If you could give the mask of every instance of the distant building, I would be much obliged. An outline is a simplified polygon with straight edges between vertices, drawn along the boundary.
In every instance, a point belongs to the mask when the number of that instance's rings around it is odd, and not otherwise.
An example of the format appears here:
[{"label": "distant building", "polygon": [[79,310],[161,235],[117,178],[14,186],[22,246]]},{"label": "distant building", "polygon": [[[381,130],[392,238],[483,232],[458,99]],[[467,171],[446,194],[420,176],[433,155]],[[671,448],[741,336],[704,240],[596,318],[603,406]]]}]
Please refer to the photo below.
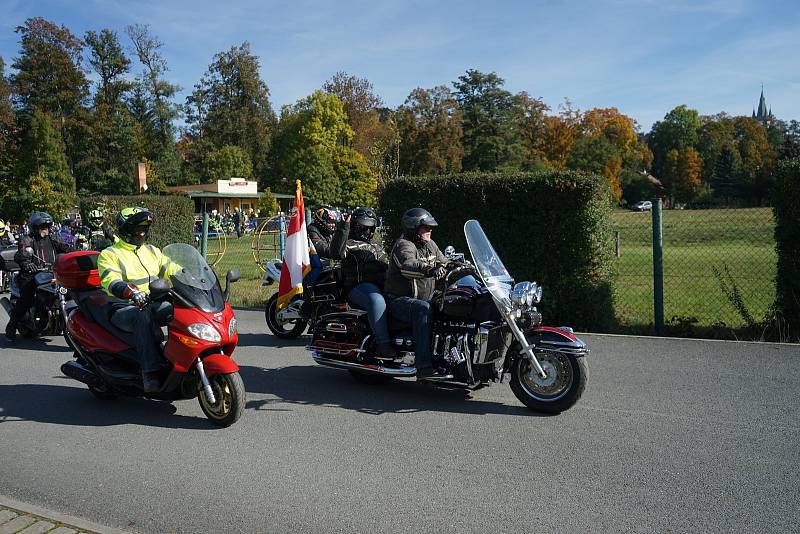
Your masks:
[{"label": "distant building", "polygon": [[[221,213],[232,212],[236,207],[245,212],[251,208],[255,209],[260,195],[257,189],[257,182],[234,178],[229,180],[218,180],[212,183],[169,187],[170,192],[185,194],[195,202],[195,213],[209,212],[216,210]],[[293,199],[294,195],[272,193],[283,209],[288,209],[289,200]]]},{"label": "distant building", "polygon": [[752,117],[756,119],[763,124],[766,124],[767,121],[774,119],[771,109],[772,108],[768,109],[766,105],[763,89],[763,84],[760,97],[757,111],[753,108]]}]

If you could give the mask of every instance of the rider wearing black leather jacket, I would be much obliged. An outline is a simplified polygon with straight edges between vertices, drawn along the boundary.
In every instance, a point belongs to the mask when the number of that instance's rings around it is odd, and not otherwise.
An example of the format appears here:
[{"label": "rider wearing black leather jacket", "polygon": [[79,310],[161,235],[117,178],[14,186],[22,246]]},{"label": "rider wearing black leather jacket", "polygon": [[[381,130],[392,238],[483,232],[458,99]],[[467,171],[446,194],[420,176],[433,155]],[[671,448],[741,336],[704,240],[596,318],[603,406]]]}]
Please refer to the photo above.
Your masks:
[{"label": "rider wearing black leather jacket", "polygon": [[[36,285],[33,279],[42,264],[46,263],[51,265],[55,263],[58,254],[74,251],[74,247],[68,245],[49,233],[53,223],[52,217],[44,212],[33,212],[28,220],[29,234],[20,239],[17,252],[14,257],[15,261],[20,267],[18,282],[20,287],[20,296],[10,314],[10,318],[5,331],[6,336],[10,341],[16,339],[16,324],[22,318],[32,305],[35,295]],[[26,249],[31,248],[33,253],[29,254]]]},{"label": "rider wearing black leather jacket", "polygon": [[380,244],[373,241],[374,234],[377,226],[377,217],[371,208],[357,208],[350,216],[344,215],[332,238],[331,255],[332,259],[341,259],[340,270],[345,291],[349,302],[366,311],[375,340],[377,353],[383,357],[394,358],[396,354],[390,342],[388,327],[388,318],[386,310],[386,303],[381,291],[385,281],[388,264],[388,257]]},{"label": "rider wearing black leather jacket", "polygon": [[314,210],[311,223],[307,227],[307,234],[316,251],[317,255],[321,258],[331,258],[331,242],[337,223],[341,217],[339,211],[332,207],[325,205]]}]

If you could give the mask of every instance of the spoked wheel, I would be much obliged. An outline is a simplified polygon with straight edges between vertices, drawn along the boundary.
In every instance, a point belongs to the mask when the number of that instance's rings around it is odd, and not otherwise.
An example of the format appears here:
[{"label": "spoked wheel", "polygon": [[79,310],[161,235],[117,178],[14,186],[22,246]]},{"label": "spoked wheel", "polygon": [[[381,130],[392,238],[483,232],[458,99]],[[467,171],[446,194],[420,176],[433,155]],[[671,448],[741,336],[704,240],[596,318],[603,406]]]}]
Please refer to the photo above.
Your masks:
[{"label": "spoked wheel", "polygon": [[517,357],[512,369],[511,388],[517,398],[530,409],[545,413],[559,413],[573,406],[581,396],[585,388],[588,372],[588,367],[584,358],[572,358],[562,354],[547,352],[540,352],[535,355],[547,375],[544,379],[539,376],[525,357]]},{"label": "spoked wheel", "polygon": [[304,331],[308,323],[301,319],[282,321],[277,314],[278,313],[277,304],[278,296],[276,292],[268,301],[265,310],[265,317],[268,328],[275,336],[281,339],[294,339],[300,336]]},{"label": "spoked wheel", "polygon": [[354,379],[362,384],[373,385],[385,384],[390,381],[393,377],[367,372],[361,371],[354,369],[348,369],[349,372]]},{"label": "spoked wheel", "polygon": [[205,415],[213,422],[221,426],[229,426],[236,422],[242,415],[245,404],[245,391],[243,382],[238,372],[227,374],[221,374],[208,377],[215,399],[214,404],[209,403],[202,383],[198,378],[198,401]]}]

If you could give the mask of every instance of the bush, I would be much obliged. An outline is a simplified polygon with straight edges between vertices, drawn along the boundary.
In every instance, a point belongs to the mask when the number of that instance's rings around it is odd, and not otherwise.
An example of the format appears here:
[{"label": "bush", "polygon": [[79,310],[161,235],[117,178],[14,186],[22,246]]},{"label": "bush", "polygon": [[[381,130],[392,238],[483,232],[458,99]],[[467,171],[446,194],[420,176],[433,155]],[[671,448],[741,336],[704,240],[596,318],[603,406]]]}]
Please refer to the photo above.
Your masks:
[{"label": "bush", "polygon": [[800,157],[780,162],[777,172],[773,210],[776,222],[775,233],[777,257],[776,298],[776,310],[796,337],[800,332]]},{"label": "bush", "polygon": [[160,248],[174,242],[193,243],[194,236],[193,229],[194,203],[186,197],[167,195],[163,196],[149,195],[137,195],[135,196],[98,196],[83,198],[79,201],[82,217],[86,220],[89,212],[94,209],[101,209],[107,222],[116,230],[114,219],[116,215],[122,208],[130,206],[138,206],[145,207],[153,213],[154,222],[149,235],[149,242]]},{"label": "bush", "polygon": [[515,281],[535,280],[544,287],[544,295],[541,308],[548,324],[565,324],[587,329],[609,329],[614,318],[610,278],[612,246],[609,219],[614,204],[611,191],[604,177],[571,171],[548,171],[532,173],[498,174],[462,174],[419,178],[403,177],[387,181],[381,189],[379,208],[385,222],[388,248],[400,231],[400,218],[406,209],[421,206],[431,211],[439,224],[433,235],[441,249],[452,243],[459,251],[468,252],[462,226],[469,219],[477,219]]}]

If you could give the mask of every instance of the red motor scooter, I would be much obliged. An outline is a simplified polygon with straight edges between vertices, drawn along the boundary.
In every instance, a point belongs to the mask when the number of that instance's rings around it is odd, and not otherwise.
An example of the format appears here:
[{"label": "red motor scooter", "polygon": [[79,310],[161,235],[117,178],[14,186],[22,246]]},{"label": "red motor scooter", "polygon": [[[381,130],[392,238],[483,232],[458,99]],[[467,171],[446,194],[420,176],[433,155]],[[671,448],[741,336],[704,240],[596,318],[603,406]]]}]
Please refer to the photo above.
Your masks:
[{"label": "red motor scooter", "polygon": [[[228,302],[230,284],[240,277],[236,269],[227,272],[224,292],[213,270],[195,248],[187,244],[177,243],[165,247],[162,252],[182,269],[170,277],[172,288],[166,280],[158,279],[149,284],[152,302],[167,302],[168,306],[160,306],[155,318],[158,325],[167,328],[166,339],[160,330],[154,329],[154,335],[158,336],[165,360],[160,371],[161,391],[144,394],[140,367],[133,344],[133,334],[119,329],[109,319],[107,303],[109,298],[101,287],[97,267],[98,252],[80,251],[60,256],[53,271],[60,286],[61,308],[65,318],[64,336],[75,353],[75,360],[64,363],[60,368],[65,375],[88,385],[90,391],[99,399],[111,399],[120,396],[144,396],[155,399],[170,400],[198,398],[201,409],[212,422],[227,427],[239,419],[245,406],[245,391],[238,367],[231,356],[238,342],[238,334],[234,314]],[[68,293],[72,298],[72,304],[65,297]]]}]

